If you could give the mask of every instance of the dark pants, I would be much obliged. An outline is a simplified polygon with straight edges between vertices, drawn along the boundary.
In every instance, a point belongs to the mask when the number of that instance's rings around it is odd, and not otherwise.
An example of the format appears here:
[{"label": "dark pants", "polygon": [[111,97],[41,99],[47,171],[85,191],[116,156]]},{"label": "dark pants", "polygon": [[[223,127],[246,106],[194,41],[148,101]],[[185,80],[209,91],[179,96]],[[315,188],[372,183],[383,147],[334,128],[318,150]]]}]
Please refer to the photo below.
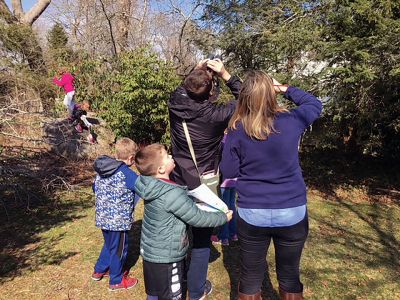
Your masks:
[{"label": "dark pants", "polygon": [[300,280],[299,267],[301,254],[308,234],[308,215],[306,214],[305,218],[295,225],[284,227],[261,227],[250,225],[238,216],[238,235],[240,246],[240,254],[241,274],[239,284],[239,289],[241,293],[248,294],[254,294],[260,291],[267,266],[266,263],[266,257],[270,242],[272,237],[275,249],[275,256],[277,277],[280,288],[289,293],[298,293],[303,291],[303,286]]},{"label": "dark pants", "polygon": [[211,243],[210,239],[214,228],[198,228],[192,227],[193,241],[193,247],[191,253],[191,258],[189,267],[187,275],[187,285],[190,299],[200,299],[204,294],[205,284],[207,276],[208,266],[210,254],[210,249]]},{"label": "dark pants", "polygon": [[116,231],[102,230],[103,235],[104,239],[104,244],[96,264],[94,268],[95,272],[100,273],[106,272],[108,269],[110,274],[110,284],[117,284],[121,283],[123,274],[123,266],[126,260],[128,248],[128,231]]},{"label": "dark pants", "polygon": [[171,263],[154,263],[143,260],[143,271],[146,294],[147,294],[147,300],[178,300],[182,299],[183,283],[183,277],[185,270],[185,261],[183,260],[179,262]]},{"label": "dark pants", "polygon": [[236,199],[236,191],[234,187],[228,187],[226,188],[221,188],[221,191],[222,199],[228,207],[228,209],[233,211],[233,216],[231,220],[227,223],[223,225],[222,226],[220,231],[218,234],[218,239],[222,240],[223,239],[229,239],[233,237],[233,236],[237,234],[237,220]]}]

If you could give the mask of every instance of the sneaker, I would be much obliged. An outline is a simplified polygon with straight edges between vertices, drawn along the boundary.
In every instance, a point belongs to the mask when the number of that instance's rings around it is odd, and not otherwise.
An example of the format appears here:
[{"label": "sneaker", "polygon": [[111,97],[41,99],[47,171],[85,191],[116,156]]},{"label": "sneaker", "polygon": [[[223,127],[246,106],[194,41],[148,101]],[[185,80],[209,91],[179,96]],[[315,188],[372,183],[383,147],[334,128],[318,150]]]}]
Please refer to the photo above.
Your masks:
[{"label": "sneaker", "polygon": [[91,144],[95,144],[96,142],[96,141],[92,134],[89,134],[87,137],[88,142]]},{"label": "sneaker", "polygon": [[104,277],[108,277],[109,275],[109,270],[105,271],[107,272],[98,273],[94,271],[91,276],[91,279],[95,281],[99,281]]},{"label": "sneaker", "polygon": [[82,126],[78,123],[75,127],[75,129],[78,133],[82,133],[83,131],[83,130]]},{"label": "sneaker", "polygon": [[219,239],[216,235],[212,235],[211,238],[211,240],[214,245],[218,245],[229,246],[229,240],[227,239]]},{"label": "sneaker", "polygon": [[238,237],[236,233],[235,236],[234,234],[231,238],[232,241],[237,242],[238,241]]},{"label": "sneaker", "polygon": [[123,276],[122,279],[121,283],[117,284],[110,284],[109,287],[109,291],[115,291],[120,290],[133,288],[138,282],[138,279],[133,277]]},{"label": "sneaker", "polygon": [[212,283],[208,280],[207,279],[205,283],[204,294],[199,300],[203,300],[207,298],[206,297],[212,293]]},{"label": "sneaker", "polygon": [[227,239],[222,239],[220,243],[222,246],[229,246],[229,240]]},{"label": "sneaker", "polygon": [[216,244],[220,243],[220,241],[217,235],[212,235],[210,239],[212,243],[216,243]]}]

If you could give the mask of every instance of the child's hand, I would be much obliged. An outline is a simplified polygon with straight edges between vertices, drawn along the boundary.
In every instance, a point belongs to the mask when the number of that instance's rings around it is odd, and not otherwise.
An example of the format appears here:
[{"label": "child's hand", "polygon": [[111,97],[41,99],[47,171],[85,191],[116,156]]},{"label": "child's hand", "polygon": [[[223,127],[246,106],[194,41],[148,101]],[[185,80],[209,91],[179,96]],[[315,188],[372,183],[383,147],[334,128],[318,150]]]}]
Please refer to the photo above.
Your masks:
[{"label": "child's hand", "polygon": [[233,216],[233,211],[231,210],[229,210],[226,214],[228,223],[232,218]]}]

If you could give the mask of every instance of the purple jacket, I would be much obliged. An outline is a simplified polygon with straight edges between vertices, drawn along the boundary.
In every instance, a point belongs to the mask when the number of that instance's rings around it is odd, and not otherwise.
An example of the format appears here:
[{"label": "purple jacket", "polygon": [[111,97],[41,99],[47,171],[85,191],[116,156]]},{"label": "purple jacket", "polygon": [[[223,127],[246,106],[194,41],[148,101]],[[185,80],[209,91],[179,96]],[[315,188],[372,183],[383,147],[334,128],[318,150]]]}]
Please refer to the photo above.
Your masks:
[{"label": "purple jacket", "polygon": [[316,97],[300,89],[290,86],[284,96],[295,103],[298,107],[288,112],[278,113],[275,118],[274,123],[276,133],[271,134],[266,140],[257,140],[247,135],[241,123],[237,123],[237,129],[229,132],[224,146],[220,168],[224,178],[238,178],[236,189],[238,196],[238,207],[247,208],[275,209],[297,207],[306,203],[306,188],[299,163],[298,154],[298,143],[301,135],[308,126],[312,124],[314,120],[318,118],[322,110],[322,104]]}]

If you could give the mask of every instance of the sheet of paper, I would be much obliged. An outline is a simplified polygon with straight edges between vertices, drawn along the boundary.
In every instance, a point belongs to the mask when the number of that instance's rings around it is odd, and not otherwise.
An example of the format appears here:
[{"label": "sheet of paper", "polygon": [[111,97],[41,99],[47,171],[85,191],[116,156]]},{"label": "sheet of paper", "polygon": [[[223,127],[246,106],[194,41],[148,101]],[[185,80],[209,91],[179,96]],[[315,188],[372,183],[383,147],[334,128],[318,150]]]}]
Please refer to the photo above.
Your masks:
[{"label": "sheet of paper", "polygon": [[221,211],[217,209],[210,206],[205,203],[201,202],[197,202],[196,205],[199,209],[205,211],[210,212],[214,212]]},{"label": "sheet of paper", "polygon": [[[228,212],[228,208],[226,204],[216,195],[204,184],[201,184],[200,186],[195,189],[188,191],[188,195],[193,197],[200,201],[205,203],[209,206],[215,210],[219,210],[224,212]],[[205,210],[207,209],[202,209]]]}]

